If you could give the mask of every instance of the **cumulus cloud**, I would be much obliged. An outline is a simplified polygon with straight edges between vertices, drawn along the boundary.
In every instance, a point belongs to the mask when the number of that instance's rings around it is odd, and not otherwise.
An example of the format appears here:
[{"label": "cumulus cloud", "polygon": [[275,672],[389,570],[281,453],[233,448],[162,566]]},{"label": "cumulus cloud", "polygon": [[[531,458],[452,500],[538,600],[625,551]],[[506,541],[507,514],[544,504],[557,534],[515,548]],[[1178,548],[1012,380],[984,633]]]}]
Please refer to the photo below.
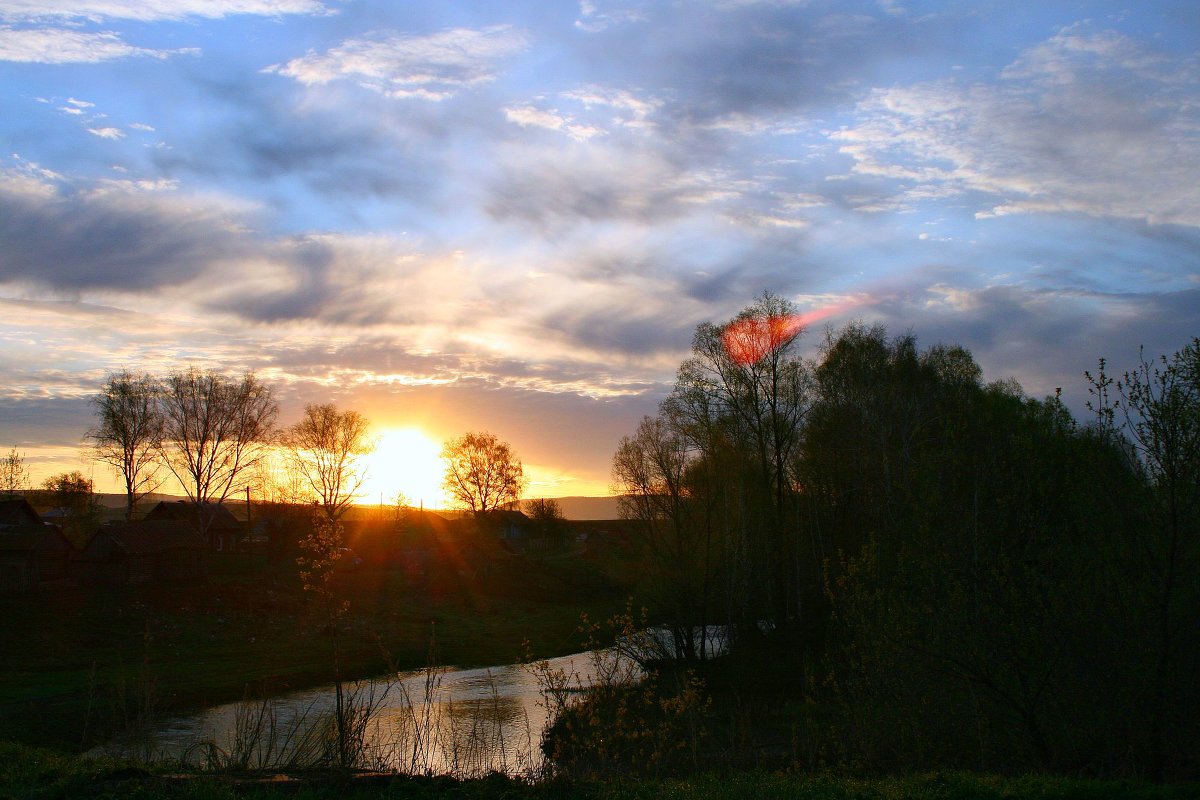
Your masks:
[{"label": "cumulus cloud", "polygon": [[854,159],[855,173],[894,182],[894,207],[911,207],[925,199],[982,193],[980,217],[1039,212],[1070,212],[1200,226],[1200,201],[1193,188],[1200,183],[1200,107],[1183,99],[1200,91],[1200,76],[1187,68],[1170,70],[1166,63],[1117,34],[1070,28],[1021,55],[994,84],[947,81],[874,90],[858,107],[859,122],[831,134],[844,153]]},{"label": "cumulus cloud", "polygon": [[269,67],[265,70],[292,78],[306,85],[319,85],[342,79],[354,79],[364,86],[390,97],[444,100],[465,89],[495,80],[499,63],[525,50],[528,45],[527,35],[507,24],[478,29],[455,28],[424,36],[414,36],[395,33],[380,33],[370,37],[344,40],[341,44],[322,53],[313,52],[283,64]]}]

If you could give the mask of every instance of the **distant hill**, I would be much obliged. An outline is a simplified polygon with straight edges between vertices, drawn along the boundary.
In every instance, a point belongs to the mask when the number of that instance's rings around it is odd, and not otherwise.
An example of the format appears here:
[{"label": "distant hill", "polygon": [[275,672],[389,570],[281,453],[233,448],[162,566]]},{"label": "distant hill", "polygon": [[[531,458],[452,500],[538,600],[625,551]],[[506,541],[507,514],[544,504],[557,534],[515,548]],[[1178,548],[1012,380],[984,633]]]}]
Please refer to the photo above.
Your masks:
[{"label": "distant hill", "polygon": [[619,518],[618,498],[614,496],[594,497],[582,496],[556,498],[565,517],[570,520],[613,520]]}]

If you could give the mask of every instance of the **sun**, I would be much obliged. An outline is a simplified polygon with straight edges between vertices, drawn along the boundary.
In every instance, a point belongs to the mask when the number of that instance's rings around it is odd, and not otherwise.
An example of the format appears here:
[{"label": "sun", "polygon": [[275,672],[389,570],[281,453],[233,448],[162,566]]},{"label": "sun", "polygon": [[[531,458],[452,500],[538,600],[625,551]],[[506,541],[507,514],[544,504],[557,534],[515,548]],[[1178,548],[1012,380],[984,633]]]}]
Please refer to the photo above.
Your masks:
[{"label": "sun", "polygon": [[446,504],[442,488],[444,464],[440,457],[441,445],[418,428],[388,428],[378,432],[378,440],[375,450],[362,461],[367,471],[359,502],[370,505],[375,503],[392,504],[398,492],[403,493],[413,506],[423,505],[427,508],[443,508]]}]

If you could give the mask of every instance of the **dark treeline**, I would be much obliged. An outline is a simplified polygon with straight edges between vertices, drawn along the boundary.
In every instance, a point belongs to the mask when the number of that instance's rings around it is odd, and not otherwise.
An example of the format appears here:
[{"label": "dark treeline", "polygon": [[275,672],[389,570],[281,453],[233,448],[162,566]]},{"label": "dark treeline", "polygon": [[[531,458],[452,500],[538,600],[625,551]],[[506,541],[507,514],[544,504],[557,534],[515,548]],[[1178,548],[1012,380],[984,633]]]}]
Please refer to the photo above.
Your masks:
[{"label": "dark treeline", "polygon": [[627,516],[637,524],[655,565],[653,606],[671,621],[679,658],[703,661],[705,625],[725,624],[737,632],[733,654],[784,660],[796,675],[792,684],[820,719],[812,760],[871,770],[959,767],[987,770],[1035,769],[1172,779],[1200,775],[1200,581],[1196,580],[1200,543],[1200,340],[1172,356],[1146,361],[1115,379],[1104,371],[1087,376],[1095,418],[1078,423],[1058,398],[1029,399],[1014,381],[987,383],[968,350],[943,344],[921,350],[912,335],[892,337],[882,328],[853,324],[827,335],[814,363],[799,356],[800,319],[787,301],[767,294],[727,325],[701,325],[670,397],[618,446],[612,471]]}]

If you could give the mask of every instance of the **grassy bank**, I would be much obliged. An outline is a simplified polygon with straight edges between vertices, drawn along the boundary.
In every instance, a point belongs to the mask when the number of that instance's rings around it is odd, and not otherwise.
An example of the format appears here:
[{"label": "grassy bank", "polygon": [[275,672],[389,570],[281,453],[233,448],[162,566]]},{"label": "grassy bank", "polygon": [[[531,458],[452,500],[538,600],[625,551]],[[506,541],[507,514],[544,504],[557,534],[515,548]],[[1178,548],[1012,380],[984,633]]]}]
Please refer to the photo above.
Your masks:
[{"label": "grassy bank", "polygon": [[[277,693],[326,682],[332,678],[330,637],[311,598],[302,591],[291,562],[268,564],[262,556],[228,556],[214,560],[208,582],[194,585],[123,587],[68,586],[27,595],[0,597],[0,652],[0,738],[72,752],[103,739],[142,716],[202,707],[260,692]],[[568,652],[576,648],[579,612],[608,613],[621,603],[625,589],[618,566],[601,564],[572,552],[530,556],[478,551],[453,553],[433,560],[422,574],[382,568],[349,569],[338,577],[338,591],[351,605],[339,628],[344,678],[382,674],[390,663],[403,670],[426,665],[432,638],[439,663],[468,666],[510,663],[519,657],[526,638],[539,656]]]},{"label": "grassy bank", "polygon": [[1023,797],[1044,800],[1179,800],[1200,797],[1200,785],[1159,786],[1132,781],[1103,781],[1047,776],[1004,777],[963,773],[937,773],[892,777],[862,778],[762,772],[743,772],[703,775],[685,779],[628,783],[617,781],[581,784],[547,783],[533,785],[496,776],[480,780],[460,781],[448,778],[416,778],[333,773],[254,776],[182,775],[174,771],[121,762],[85,759],[9,743],[0,743],[0,797],[16,800],[57,797],[90,798],[188,798],[219,800],[247,797],[338,798],[507,798],[511,800],[570,797],[588,800],[755,800],[768,797],[801,800],[955,800],[962,797],[986,800],[1016,800]]}]

